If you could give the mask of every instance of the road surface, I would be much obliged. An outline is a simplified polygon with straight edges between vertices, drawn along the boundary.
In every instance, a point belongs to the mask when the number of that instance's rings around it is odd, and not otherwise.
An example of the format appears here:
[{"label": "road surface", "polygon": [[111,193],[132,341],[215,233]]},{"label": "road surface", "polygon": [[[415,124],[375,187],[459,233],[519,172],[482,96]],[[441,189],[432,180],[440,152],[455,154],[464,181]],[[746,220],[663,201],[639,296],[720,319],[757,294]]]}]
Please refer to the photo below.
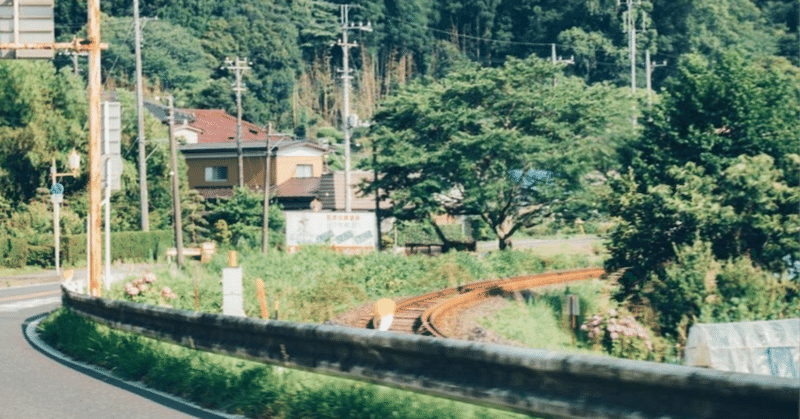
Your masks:
[{"label": "road surface", "polygon": [[[0,385],[0,419],[78,419],[97,418],[144,419],[218,418],[222,416],[185,405],[154,393],[143,390],[129,384],[58,360],[40,350],[26,338],[24,331],[26,321],[32,317],[60,307],[60,284],[46,281],[41,277],[24,280],[17,278],[2,278],[1,283],[30,283],[11,287],[0,287]],[[30,282],[44,282],[36,285]]]}]

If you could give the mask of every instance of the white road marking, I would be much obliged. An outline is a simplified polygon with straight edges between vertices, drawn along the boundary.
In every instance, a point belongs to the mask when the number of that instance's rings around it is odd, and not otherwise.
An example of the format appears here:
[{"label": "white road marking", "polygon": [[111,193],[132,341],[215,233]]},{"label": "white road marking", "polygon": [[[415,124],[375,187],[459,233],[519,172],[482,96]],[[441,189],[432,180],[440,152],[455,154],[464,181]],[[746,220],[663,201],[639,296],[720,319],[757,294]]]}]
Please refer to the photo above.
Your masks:
[{"label": "white road marking", "polygon": [[51,304],[58,303],[61,301],[61,296],[54,296],[54,297],[34,299],[21,301],[5,304],[0,304],[0,312],[14,312],[25,309],[30,308]]}]

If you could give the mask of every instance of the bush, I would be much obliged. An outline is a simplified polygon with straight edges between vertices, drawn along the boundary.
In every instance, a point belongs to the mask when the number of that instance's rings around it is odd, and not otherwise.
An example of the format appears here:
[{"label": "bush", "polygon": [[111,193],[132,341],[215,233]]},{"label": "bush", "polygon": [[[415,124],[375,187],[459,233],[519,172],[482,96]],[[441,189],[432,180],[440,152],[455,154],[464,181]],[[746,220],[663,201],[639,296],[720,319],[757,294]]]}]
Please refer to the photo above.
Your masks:
[{"label": "bush", "polygon": [[[126,261],[153,261],[163,256],[167,248],[174,246],[173,232],[168,230],[145,232],[138,231],[130,232],[111,232],[111,257],[115,260],[120,258]],[[66,263],[74,265],[86,260],[86,248],[87,234],[82,234],[63,236],[61,246],[62,258]],[[103,248],[105,243],[103,238]]]},{"label": "bush", "polygon": [[5,265],[12,268],[21,268],[26,266],[29,259],[29,248],[27,240],[20,238],[9,238],[7,241],[7,252],[5,256]]},{"label": "bush", "polygon": [[626,311],[609,308],[608,310],[595,314],[580,326],[582,333],[595,349],[600,349],[609,354],[616,357],[629,359],[661,361],[664,355],[655,351],[653,333],[647,329],[634,319],[632,315]]},{"label": "bush", "polygon": [[796,283],[780,280],[773,275],[756,267],[748,256],[742,256],[726,261],[719,261],[713,255],[710,244],[698,240],[692,245],[676,249],[677,261],[666,265],[659,274],[653,276],[650,285],[643,290],[656,315],[663,334],[673,339],[680,345],[684,345],[690,326],[697,322],[724,322],[754,320],[765,320],[797,316],[800,312],[796,299],[798,287]]}]

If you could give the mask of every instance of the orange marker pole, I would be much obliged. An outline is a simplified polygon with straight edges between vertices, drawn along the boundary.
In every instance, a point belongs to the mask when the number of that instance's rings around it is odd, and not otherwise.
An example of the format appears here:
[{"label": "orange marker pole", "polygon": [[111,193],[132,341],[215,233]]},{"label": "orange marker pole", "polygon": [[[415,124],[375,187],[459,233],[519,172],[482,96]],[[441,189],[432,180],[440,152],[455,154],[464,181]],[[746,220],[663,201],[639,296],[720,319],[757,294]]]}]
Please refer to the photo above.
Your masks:
[{"label": "orange marker pole", "polygon": [[262,279],[258,278],[256,281],[257,292],[261,310],[261,315],[262,319],[267,319],[268,317],[267,304],[265,294],[265,287]]}]

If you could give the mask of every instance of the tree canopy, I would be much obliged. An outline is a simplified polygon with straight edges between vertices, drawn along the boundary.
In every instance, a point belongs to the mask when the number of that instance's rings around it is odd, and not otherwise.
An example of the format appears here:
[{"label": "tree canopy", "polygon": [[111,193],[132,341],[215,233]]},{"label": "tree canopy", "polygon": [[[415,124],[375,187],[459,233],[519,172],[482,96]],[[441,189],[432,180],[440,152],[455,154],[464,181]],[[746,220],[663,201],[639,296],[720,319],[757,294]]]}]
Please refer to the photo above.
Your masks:
[{"label": "tree canopy", "polygon": [[678,73],[668,84],[669,88],[638,141],[632,143],[624,155],[624,165],[629,168],[614,184],[614,191],[609,198],[611,215],[618,218],[619,224],[611,233],[609,267],[632,267],[625,280],[626,292],[631,293],[642,285],[647,273],[655,271],[674,258],[676,249],[699,240],[710,243],[716,257],[722,260],[748,255],[756,264],[773,272],[783,272],[800,259],[797,235],[800,222],[797,211],[800,200],[800,157],[797,152],[797,134],[800,130],[800,112],[797,105],[800,97],[800,72],[782,59],[753,62],[735,54],[727,54],[712,60],[699,56],[688,56],[680,63]]},{"label": "tree canopy", "polygon": [[601,150],[613,147],[630,127],[620,90],[605,84],[586,85],[580,78],[562,76],[558,67],[536,57],[525,60],[511,59],[501,68],[465,67],[437,82],[431,81],[413,83],[388,100],[376,114],[373,129],[375,158],[372,166],[379,176],[370,189],[380,191],[383,198],[392,202],[394,215],[400,219],[427,219],[438,214],[479,216],[493,229],[503,249],[509,244],[511,235],[521,227],[531,225],[552,214],[577,196],[586,181],[585,175],[596,168]]}]

